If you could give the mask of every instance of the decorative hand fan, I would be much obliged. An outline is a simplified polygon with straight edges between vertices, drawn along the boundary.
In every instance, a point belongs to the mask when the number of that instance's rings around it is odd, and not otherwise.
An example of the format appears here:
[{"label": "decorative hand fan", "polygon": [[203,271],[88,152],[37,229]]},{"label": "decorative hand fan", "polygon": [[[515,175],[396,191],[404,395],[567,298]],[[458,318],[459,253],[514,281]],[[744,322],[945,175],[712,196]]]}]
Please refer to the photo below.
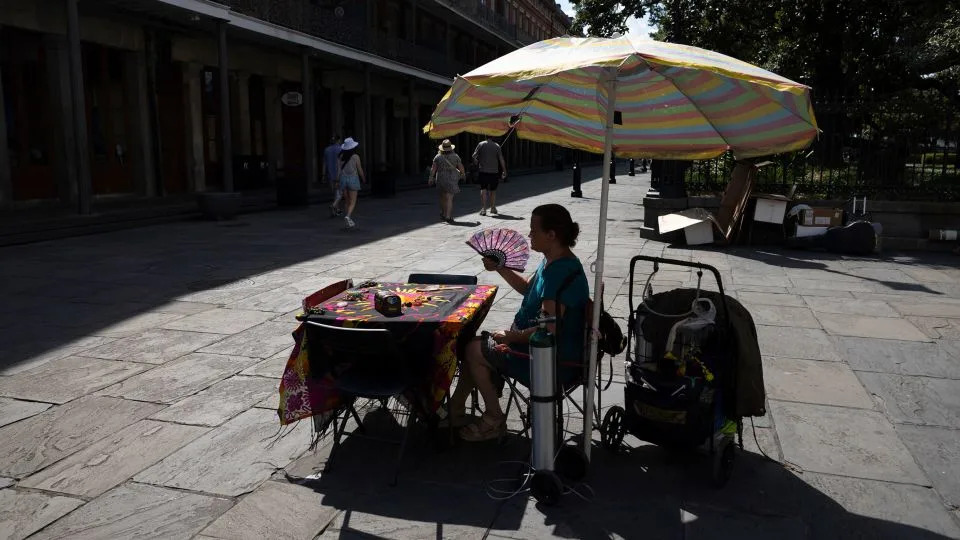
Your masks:
[{"label": "decorative hand fan", "polygon": [[498,268],[507,268],[519,271],[523,271],[529,258],[529,245],[526,238],[518,231],[502,228],[482,230],[474,234],[466,243],[482,256],[496,259]]}]

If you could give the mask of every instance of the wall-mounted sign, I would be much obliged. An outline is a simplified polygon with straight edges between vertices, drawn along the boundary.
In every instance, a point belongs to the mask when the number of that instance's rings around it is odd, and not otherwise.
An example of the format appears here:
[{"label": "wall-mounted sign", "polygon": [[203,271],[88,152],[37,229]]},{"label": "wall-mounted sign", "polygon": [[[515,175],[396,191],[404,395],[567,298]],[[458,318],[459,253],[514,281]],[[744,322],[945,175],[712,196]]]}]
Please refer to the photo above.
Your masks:
[{"label": "wall-mounted sign", "polygon": [[280,99],[283,104],[290,107],[296,107],[301,105],[303,101],[303,95],[299,92],[294,91],[290,91],[283,94]]}]

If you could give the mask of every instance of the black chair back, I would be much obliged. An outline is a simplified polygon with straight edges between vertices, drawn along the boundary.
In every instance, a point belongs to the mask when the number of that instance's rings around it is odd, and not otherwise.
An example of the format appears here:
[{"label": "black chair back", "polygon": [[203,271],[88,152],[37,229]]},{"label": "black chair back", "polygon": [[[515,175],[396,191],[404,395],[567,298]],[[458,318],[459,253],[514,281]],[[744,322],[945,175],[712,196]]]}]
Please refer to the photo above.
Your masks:
[{"label": "black chair back", "polygon": [[415,284],[461,285],[476,285],[478,282],[476,275],[444,274],[413,273],[408,277],[408,283]]},{"label": "black chair back", "polygon": [[385,329],[345,328],[306,321],[306,335],[311,374],[315,378],[323,378],[330,374],[335,387],[361,397],[375,397],[395,394],[409,387],[413,373],[390,331]]}]

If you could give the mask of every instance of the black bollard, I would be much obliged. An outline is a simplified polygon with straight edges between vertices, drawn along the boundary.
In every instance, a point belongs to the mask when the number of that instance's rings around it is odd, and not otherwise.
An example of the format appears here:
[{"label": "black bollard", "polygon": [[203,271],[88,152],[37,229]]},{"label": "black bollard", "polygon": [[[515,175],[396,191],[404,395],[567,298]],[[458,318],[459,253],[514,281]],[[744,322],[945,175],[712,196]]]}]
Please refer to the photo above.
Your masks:
[{"label": "black bollard", "polygon": [[579,161],[574,163],[572,168],[573,172],[573,188],[571,193],[571,197],[578,198],[582,198],[583,196],[581,189],[581,170],[579,165]]},{"label": "black bollard", "polygon": [[640,172],[642,173],[646,173],[648,169],[647,160],[648,159],[641,159],[641,168]]},{"label": "black bollard", "polygon": [[635,161],[632,157],[629,161],[628,175],[631,176],[635,176]]},{"label": "black bollard", "polygon": [[610,163],[609,176],[610,177],[609,182],[611,184],[616,184],[616,176],[615,178],[616,170],[616,163],[615,158],[612,158]]}]

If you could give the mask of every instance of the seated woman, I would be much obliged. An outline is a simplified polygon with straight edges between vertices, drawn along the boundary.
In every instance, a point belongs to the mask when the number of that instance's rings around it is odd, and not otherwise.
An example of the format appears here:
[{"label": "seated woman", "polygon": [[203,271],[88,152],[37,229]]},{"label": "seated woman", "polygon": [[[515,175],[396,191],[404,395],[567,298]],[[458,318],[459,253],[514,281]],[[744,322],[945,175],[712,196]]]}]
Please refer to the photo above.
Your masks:
[{"label": "seated woman", "polygon": [[[555,204],[538,206],[532,213],[529,236],[532,250],[543,253],[545,259],[529,279],[510,269],[496,269],[491,259],[484,259],[484,266],[489,271],[496,270],[511,287],[524,296],[510,329],[474,338],[467,346],[460,381],[450,403],[450,419],[455,424],[464,424],[466,399],[475,385],[484,400],[484,413],[478,422],[464,427],[459,434],[467,441],[479,441],[497,438],[506,431],[506,422],[493,381],[495,375],[503,373],[529,387],[529,339],[538,327],[535,321],[541,312],[558,317],[560,329],[557,339],[557,380],[563,384],[574,380],[581,374],[584,355],[585,314],[589,293],[589,286],[581,263],[570,249],[575,245],[580,230],[565,207]],[[548,329],[556,334],[558,325],[548,324]]]}]

